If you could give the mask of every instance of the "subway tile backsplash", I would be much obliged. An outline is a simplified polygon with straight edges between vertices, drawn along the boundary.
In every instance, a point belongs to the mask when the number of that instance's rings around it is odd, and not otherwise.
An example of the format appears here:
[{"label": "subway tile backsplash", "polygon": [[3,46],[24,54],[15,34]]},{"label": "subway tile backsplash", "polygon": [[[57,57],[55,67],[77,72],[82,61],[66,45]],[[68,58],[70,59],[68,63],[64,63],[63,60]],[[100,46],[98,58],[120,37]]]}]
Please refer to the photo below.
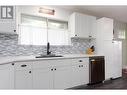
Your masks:
[{"label": "subway tile backsplash", "polygon": [[[18,35],[16,34],[6,34],[0,33],[0,56],[18,56],[22,55],[20,56],[33,55],[46,54],[46,46],[40,46],[24,45],[19,45],[18,42]],[[87,39],[73,38],[72,40],[71,38],[72,45],[68,46],[52,46],[51,44],[51,49],[52,53],[57,54],[84,54],[86,53],[86,49],[92,45],[95,45],[95,40],[91,40],[91,41]]]}]

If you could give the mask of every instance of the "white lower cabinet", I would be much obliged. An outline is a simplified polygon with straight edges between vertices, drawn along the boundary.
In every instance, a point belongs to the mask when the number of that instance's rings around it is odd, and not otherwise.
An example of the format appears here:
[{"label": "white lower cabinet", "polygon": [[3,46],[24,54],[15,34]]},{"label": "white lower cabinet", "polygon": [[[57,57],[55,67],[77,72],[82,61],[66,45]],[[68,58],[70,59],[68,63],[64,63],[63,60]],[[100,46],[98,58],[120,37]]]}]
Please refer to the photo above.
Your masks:
[{"label": "white lower cabinet", "polygon": [[[88,60],[82,60],[82,64],[77,64],[73,66],[72,67],[72,73],[71,71],[72,75],[71,79],[72,83],[72,87],[82,85],[90,83],[89,82],[89,65]],[[84,62],[84,63],[83,64],[83,62]]]},{"label": "white lower cabinet", "polygon": [[72,66],[72,87],[77,86],[81,84],[80,81],[80,70],[79,65],[76,65]]},{"label": "white lower cabinet", "polygon": [[31,73],[33,73],[32,68],[32,62],[19,62],[15,63],[15,79],[14,77],[15,83],[15,89],[32,89],[33,88],[32,85],[33,80],[32,79],[33,74]]},{"label": "white lower cabinet", "polygon": [[54,89],[66,89],[71,87],[71,67],[70,66],[66,66],[64,67],[59,67],[55,68],[54,75]]},{"label": "white lower cabinet", "polygon": [[15,74],[15,88],[18,89],[32,89],[32,71],[30,70],[19,70],[21,71],[16,71]]},{"label": "white lower cabinet", "polygon": [[87,63],[83,65],[82,66],[80,70],[80,83],[81,85],[86,84],[90,83],[89,82],[89,63]]},{"label": "white lower cabinet", "polygon": [[[53,89],[53,71],[52,72],[50,68],[46,68],[46,69],[35,69],[33,70],[33,87],[34,89]],[[52,70],[53,70],[53,69]]]},{"label": "white lower cabinet", "polygon": [[14,68],[13,64],[2,64],[4,65],[0,65],[0,89],[14,89]]},{"label": "white lower cabinet", "polygon": [[73,59],[75,60],[71,59],[61,59],[51,60],[47,60],[28,62],[19,62],[15,64],[15,89],[65,89],[80,85],[87,84],[89,83],[89,64],[88,59],[90,58],[83,58],[81,59],[77,58]]},{"label": "white lower cabinet", "polygon": [[65,89],[70,87],[71,82],[70,81],[71,75],[70,71],[71,72],[70,60],[69,59],[65,59],[63,60],[52,60],[40,61],[36,61],[34,65],[33,63],[33,88],[36,89]]},{"label": "white lower cabinet", "polygon": [[89,82],[89,58],[79,58],[75,59],[72,59],[72,66],[73,64],[71,71],[72,69],[71,73],[72,75],[71,79],[72,83],[72,87],[81,85],[86,84],[90,83]]},{"label": "white lower cabinet", "polygon": [[44,68],[40,69],[34,69],[33,72],[33,88],[36,89],[65,89],[70,87],[70,67],[60,67],[56,68],[48,68],[42,69]]}]

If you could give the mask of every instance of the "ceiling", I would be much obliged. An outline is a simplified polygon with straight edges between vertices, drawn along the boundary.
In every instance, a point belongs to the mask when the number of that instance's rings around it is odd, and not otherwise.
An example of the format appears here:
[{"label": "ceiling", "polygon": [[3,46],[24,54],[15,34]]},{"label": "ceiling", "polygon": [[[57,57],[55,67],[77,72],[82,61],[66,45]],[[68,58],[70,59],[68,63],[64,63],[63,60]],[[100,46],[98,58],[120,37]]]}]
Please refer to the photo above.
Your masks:
[{"label": "ceiling", "polygon": [[56,6],[58,7],[66,9],[73,11],[82,12],[87,14],[92,15],[99,17],[107,17],[115,19],[119,21],[121,21],[127,23],[127,6],[87,6],[83,5],[85,6]]}]

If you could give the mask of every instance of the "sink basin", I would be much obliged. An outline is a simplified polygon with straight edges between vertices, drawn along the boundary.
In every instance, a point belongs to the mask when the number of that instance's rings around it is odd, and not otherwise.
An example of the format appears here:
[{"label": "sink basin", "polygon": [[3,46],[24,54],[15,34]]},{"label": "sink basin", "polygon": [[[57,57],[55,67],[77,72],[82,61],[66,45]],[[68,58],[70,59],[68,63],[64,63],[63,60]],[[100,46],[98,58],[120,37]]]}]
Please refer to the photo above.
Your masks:
[{"label": "sink basin", "polygon": [[44,58],[57,57],[64,57],[60,55],[39,55],[41,56],[36,56],[36,58]]}]

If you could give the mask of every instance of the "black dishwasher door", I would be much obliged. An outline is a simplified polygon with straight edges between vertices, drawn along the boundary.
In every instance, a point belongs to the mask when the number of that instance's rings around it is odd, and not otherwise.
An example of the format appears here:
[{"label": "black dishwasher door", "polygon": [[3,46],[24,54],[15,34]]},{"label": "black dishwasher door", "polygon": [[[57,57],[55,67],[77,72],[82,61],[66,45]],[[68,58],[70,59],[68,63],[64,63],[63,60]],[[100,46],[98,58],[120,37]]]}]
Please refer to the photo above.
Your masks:
[{"label": "black dishwasher door", "polygon": [[89,76],[90,75],[89,77],[90,79],[90,84],[101,82],[105,80],[105,65],[104,56],[97,56],[93,57],[89,57],[90,64],[89,68],[90,66],[89,71],[90,69],[89,73],[90,72]]}]

